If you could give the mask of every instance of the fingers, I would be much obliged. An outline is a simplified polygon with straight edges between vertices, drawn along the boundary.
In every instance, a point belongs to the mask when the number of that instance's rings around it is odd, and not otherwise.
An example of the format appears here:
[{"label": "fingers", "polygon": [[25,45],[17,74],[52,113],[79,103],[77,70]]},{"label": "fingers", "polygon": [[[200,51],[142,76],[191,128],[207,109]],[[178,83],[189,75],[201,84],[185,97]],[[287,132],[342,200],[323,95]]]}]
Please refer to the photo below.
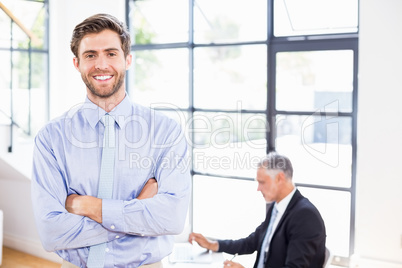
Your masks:
[{"label": "fingers", "polygon": [[188,241],[190,244],[193,244],[193,240],[194,242],[195,240],[193,236],[193,234],[192,232],[189,236]]},{"label": "fingers", "polygon": [[193,244],[193,241],[197,242],[197,243],[199,246],[212,251],[218,251],[219,247],[219,243],[216,241],[205,238],[202,234],[196,233],[191,233],[189,236],[189,242]]},{"label": "fingers", "polygon": [[197,234],[193,233],[190,233],[188,240],[189,243],[193,244],[193,241],[195,241],[195,235]]},{"label": "fingers", "polygon": [[146,183],[140,193],[137,197],[137,199],[144,199],[151,198],[157,194],[158,190],[158,186],[157,182],[155,178],[150,178]]},{"label": "fingers", "polygon": [[79,196],[80,195],[74,194],[70,194],[72,195],[67,196],[65,203],[65,207],[67,211],[71,213],[73,206],[73,202],[75,198]]},{"label": "fingers", "polygon": [[224,267],[232,267],[234,263],[232,261],[226,260],[224,262]]},{"label": "fingers", "polygon": [[154,178],[150,178],[147,183],[157,183],[156,179],[153,177]]},{"label": "fingers", "polygon": [[156,185],[157,188],[157,182],[155,178],[150,178],[146,183],[144,187],[151,187],[152,185]]},{"label": "fingers", "polygon": [[194,241],[198,243],[200,242],[198,241],[205,240],[204,236],[202,234],[196,233],[191,233],[189,236],[188,242],[189,241],[192,245],[193,241]]},{"label": "fingers", "polygon": [[227,260],[225,261],[224,262],[224,267],[239,268],[243,268],[245,267],[240,264],[232,261]]}]

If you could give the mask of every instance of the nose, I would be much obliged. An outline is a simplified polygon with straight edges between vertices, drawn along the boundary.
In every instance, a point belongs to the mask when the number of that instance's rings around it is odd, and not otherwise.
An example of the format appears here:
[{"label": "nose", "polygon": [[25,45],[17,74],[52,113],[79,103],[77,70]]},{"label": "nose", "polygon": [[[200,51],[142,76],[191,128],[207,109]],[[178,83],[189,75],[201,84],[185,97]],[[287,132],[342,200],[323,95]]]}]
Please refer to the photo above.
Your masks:
[{"label": "nose", "polygon": [[103,70],[108,69],[108,63],[107,58],[101,55],[101,56],[98,57],[96,63],[95,68],[99,70]]}]

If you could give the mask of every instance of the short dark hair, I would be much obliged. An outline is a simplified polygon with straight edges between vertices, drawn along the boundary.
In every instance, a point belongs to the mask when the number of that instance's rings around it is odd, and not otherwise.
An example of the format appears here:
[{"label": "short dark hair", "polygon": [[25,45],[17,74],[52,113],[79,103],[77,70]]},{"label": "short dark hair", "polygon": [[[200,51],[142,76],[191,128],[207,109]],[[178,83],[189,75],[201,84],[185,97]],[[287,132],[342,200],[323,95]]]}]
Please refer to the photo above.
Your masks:
[{"label": "short dark hair", "polygon": [[96,14],[86,19],[75,27],[72,37],[70,45],[71,50],[78,59],[78,52],[80,43],[83,37],[88,34],[95,33],[99,33],[107,29],[111,30],[117,33],[120,37],[121,43],[121,47],[124,53],[125,58],[128,54],[129,56],[131,43],[130,35],[124,23],[120,21],[115,17],[111,15],[107,14]]},{"label": "short dark hair", "polygon": [[263,167],[267,169],[268,170],[280,170],[284,172],[285,176],[290,180],[293,176],[293,169],[292,164],[288,157],[282,155],[275,152],[271,152],[263,158],[259,165],[259,167]]}]

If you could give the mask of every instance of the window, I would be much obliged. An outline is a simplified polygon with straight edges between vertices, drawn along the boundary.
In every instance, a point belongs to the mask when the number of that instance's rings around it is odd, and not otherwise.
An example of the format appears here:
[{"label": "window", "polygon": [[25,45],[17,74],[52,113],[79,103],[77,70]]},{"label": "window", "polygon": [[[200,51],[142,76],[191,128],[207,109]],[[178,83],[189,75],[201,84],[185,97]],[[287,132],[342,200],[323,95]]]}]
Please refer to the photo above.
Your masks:
[{"label": "window", "polygon": [[265,217],[265,203],[254,180],[257,164],[267,152],[275,150],[289,156],[295,167],[294,180],[300,191],[314,203],[321,212],[327,227],[327,244],[340,264],[353,253],[354,231],[357,83],[358,1],[278,0],[255,0],[250,2],[227,0],[176,0],[167,2],[162,0],[127,0],[129,8],[127,15],[133,40],[132,52],[136,63],[129,73],[130,95],[135,102],[161,110],[178,120],[186,130],[192,153],[193,197],[190,219],[193,230],[215,238],[238,238],[246,236],[256,228]]},{"label": "window", "polygon": [[334,34],[357,33],[358,29],[358,1],[340,0],[305,0],[301,1],[295,0],[273,0],[274,20],[273,28],[274,30],[274,36],[278,37],[301,36],[308,36]]},{"label": "window", "polygon": [[0,56],[2,60],[0,71],[1,80],[0,95],[0,124],[14,127],[9,127],[10,131],[10,142],[9,151],[12,151],[12,140],[14,136],[13,131],[15,128],[17,134],[29,136],[37,132],[41,126],[45,123],[48,118],[47,102],[48,96],[48,42],[47,38],[48,32],[47,28],[48,22],[48,5],[47,1],[41,1],[7,0],[1,2],[0,19],[0,29],[1,33],[0,42]]}]

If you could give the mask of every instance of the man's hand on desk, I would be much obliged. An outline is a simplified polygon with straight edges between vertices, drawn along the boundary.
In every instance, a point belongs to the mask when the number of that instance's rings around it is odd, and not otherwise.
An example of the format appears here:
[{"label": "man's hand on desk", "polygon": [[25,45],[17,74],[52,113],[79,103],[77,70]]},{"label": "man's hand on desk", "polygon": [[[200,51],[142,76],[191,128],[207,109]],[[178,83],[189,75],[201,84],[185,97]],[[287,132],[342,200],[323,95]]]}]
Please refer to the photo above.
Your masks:
[{"label": "man's hand on desk", "polygon": [[[84,195],[82,196],[76,194],[72,194],[67,197],[65,204],[65,207],[68,212],[74,214],[88,217],[97,222],[102,224],[102,200],[96,197]],[[157,182],[154,178],[150,178],[144,186],[137,198],[138,199],[144,199],[151,198],[157,194],[158,188]]]},{"label": "man's hand on desk", "polygon": [[197,242],[201,247],[211,250],[215,252],[218,251],[219,247],[219,245],[217,241],[213,241],[209,240],[202,235],[203,234],[195,233],[191,233],[188,240],[192,245],[193,241]]},{"label": "man's hand on desk", "polygon": [[240,264],[232,261],[226,260],[224,262],[224,267],[239,268],[243,268],[245,267]]},{"label": "man's hand on desk", "polygon": [[[211,250],[215,252],[219,250],[219,244],[217,241],[213,241],[206,238],[201,234],[197,233],[191,233],[188,240],[192,245],[194,241],[198,243],[201,247]],[[234,262],[230,260],[225,260],[224,263],[224,267],[239,268],[245,268],[241,264]]]}]

